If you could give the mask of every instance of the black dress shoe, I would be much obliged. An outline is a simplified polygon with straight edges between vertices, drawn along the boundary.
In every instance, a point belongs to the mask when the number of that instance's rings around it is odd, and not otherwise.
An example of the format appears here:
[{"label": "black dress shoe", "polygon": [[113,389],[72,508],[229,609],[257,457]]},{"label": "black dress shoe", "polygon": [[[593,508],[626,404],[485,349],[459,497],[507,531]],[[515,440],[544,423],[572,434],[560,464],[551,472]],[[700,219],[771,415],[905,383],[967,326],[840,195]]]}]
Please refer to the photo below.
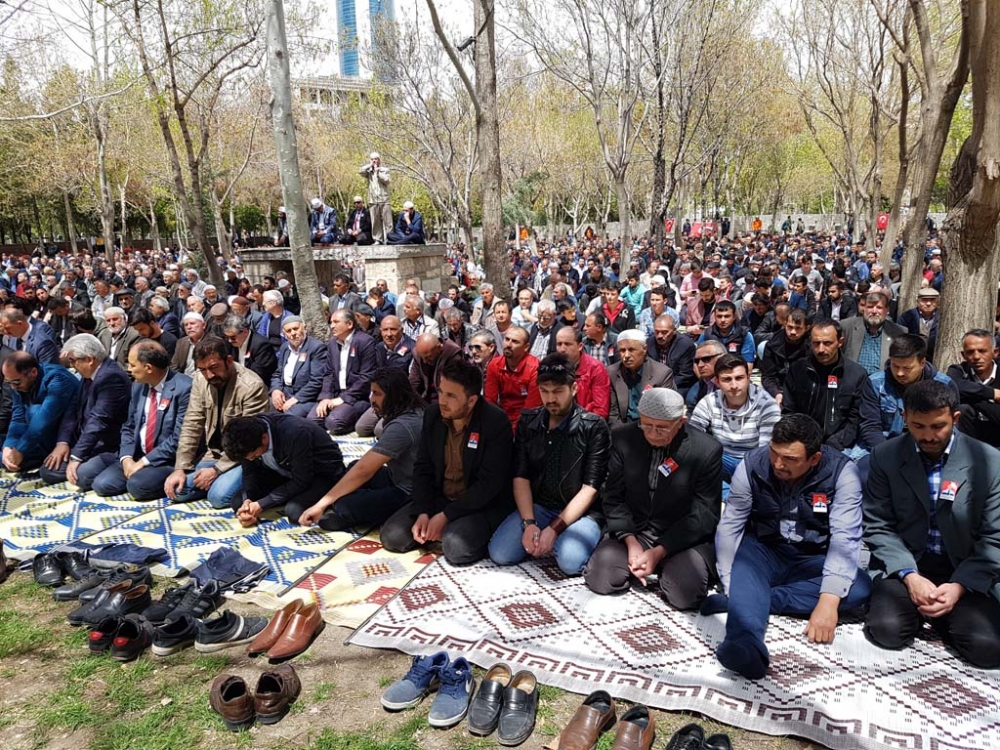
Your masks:
[{"label": "black dress shoe", "polygon": [[93,573],[94,569],[88,562],[86,557],[83,553],[75,552],[58,552],[56,557],[62,570],[75,581],[79,581]]},{"label": "black dress shoe", "polygon": [[144,584],[148,586],[152,586],[152,577],[147,567],[120,567],[113,570],[105,580],[96,587],[85,591],[79,594],[79,602],[84,603],[91,601],[97,597],[100,591],[118,586],[124,583],[129,583],[133,585]]},{"label": "black dress shoe", "polygon": [[109,617],[140,613],[151,604],[151,597],[147,586],[143,584],[126,588],[126,584],[122,584],[122,590],[103,590],[96,599],[72,612],[67,616],[71,625],[78,625],[87,624],[94,625]]},{"label": "black dress shoe", "polygon": [[732,750],[730,739],[727,734],[720,733],[712,735],[706,739],[703,746],[703,750]]},{"label": "black dress shoe", "polygon": [[479,688],[468,709],[468,729],[471,734],[481,736],[487,736],[496,730],[504,700],[504,692],[510,682],[511,676],[511,669],[506,664],[497,664],[490,668],[481,682]]},{"label": "black dress shoe", "polygon": [[515,746],[524,742],[533,733],[538,703],[538,688],[535,676],[527,671],[521,671],[514,675],[504,693],[504,704],[499,715],[497,740],[501,746]]},{"label": "black dress shoe", "polygon": [[88,575],[81,579],[56,588],[53,592],[53,598],[57,601],[70,601],[77,600],[84,593],[99,586],[109,579],[110,575],[110,571],[93,571]]},{"label": "black dress shoe", "polygon": [[36,556],[32,562],[32,568],[35,582],[40,585],[45,586],[57,586],[63,583],[65,575],[60,565],[57,557],[53,554],[45,553]]},{"label": "black dress shoe", "polygon": [[693,723],[684,726],[674,734],[668,742],[664,750],[703,750],[705,738],[704,732],[701,726]]}]

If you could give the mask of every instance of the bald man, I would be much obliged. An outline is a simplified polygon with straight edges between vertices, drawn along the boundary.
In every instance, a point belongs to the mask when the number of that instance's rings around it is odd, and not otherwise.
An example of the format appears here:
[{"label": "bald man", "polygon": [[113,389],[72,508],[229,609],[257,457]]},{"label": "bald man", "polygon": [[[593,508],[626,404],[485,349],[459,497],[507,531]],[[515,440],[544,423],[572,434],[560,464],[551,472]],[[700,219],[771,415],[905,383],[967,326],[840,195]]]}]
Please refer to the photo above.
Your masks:
[{"label": "bald man", "polygon": [[417,338],[414,353],[414,359],[409,372],[410,382],[416,392],[429,404],[437,401],[437,391],[443,369],[453,361],[465,359],[463,351],[458,345],[450,341],[441,341],[436,333],[424,333]]}]

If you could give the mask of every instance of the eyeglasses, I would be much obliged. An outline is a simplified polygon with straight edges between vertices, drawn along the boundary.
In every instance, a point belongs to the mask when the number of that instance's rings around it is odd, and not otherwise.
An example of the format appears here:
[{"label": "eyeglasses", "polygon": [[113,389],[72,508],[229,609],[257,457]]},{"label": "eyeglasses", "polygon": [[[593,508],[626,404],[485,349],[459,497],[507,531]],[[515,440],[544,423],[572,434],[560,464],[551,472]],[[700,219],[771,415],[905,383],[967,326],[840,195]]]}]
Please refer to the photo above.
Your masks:
[{"label": "eyeglasses", "polygon": [[479,345],[473,344],[469,346],[469,349],[473,351],[479,351],[485,348],[484,345]]},{"label": "eyeglasses", "polygon": [[657,426],[640,422],[639,427],[644,433],[664,436],[669,434],[677,428],[680,420],[679,419],[666,426]]},{"label": "eyeglasses", "polygon": [[699,357],[695,357],[692,361],[696,364],[703,364],[708,363],[721,356],[721,354],[714,354],[707,356]]}]

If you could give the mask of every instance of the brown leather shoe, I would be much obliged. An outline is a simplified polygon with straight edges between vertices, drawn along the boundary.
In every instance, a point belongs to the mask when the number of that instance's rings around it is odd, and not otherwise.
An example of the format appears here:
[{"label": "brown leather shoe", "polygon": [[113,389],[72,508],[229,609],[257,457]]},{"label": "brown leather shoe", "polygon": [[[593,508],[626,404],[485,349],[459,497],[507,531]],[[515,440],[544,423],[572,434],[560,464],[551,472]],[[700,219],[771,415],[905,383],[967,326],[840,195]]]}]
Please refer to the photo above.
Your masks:
[{"label": "brown leather shoe", "polygon": [[234,732],[247,729],[253,725],[255,717],[254,706],[254,699],[250,694],[245,681],[240,677],[226,674],[217,676],[211,687],[210,694],[210,707],[221,716],[227,728]]},{"label": "brown leather shoe", "polygon": [[655,718],[646,706],[637,705],[621,716],[617,728],[614,741],[612,745],[612,750],[649,750],[655,739]]},{"label": "brown leather shoe", "polygon": [[254,707],[258,722],[265,725],[273,724],[279,722],[287,713],[291,704],[295,702],[301,691],[300,680],[291,665],[285,664],[272,670],[263,672],[259,678],[255,694]]},{"label": "brown leather shoe", "polygon": [[248,655],[252,657],[265,653],[275,644],[288,624],[292,616],[298,612],[306,604],[301,600],[297,599],[289,603],[283,608],[275,613],[267,626],[255,638],[249,645],[247,649]]},{"label": "brown leather shoe", "polygon": [[600,735],[614,724],[616,717],[615,703],[608,692],[601,690],[592,693],[585,699],[561,734],[558,745],[559,750],[593,750],[597,745]]},{"label": "brown leather shoe", "polygon": [[288,660],[307,650],[312,643],[325,627],[325,623],[321,616],[318,604],[314,603],[302,607],[299,611],[292,615],[287,626],[283,631],[277,642],[267,651],[268,658],[273,662]]}]

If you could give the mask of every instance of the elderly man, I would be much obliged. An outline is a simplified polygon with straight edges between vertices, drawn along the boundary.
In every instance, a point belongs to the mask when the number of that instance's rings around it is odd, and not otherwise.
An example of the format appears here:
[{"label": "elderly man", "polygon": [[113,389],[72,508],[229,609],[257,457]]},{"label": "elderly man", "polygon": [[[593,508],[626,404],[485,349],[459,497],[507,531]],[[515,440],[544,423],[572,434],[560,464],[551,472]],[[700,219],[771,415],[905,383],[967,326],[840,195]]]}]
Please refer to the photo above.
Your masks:
[{"label": "elderly man", "polygon": [[269,386],[277,366],[277,358],[274,350],[268,341],[251,329],[247,319],[234,314],[226,317],[221,327],[225,340],[230,344],[235,362],[257,374],[265,384]]},{"label": "elderly man", "polygon": [[[582,408],[576,401],[575,375],[573,366],[565,355],[555,354],[543,359],[538,368],[538,387],[543,406],[523,410],[516,428],[513,489],[516,509],[499,527],[489,543],[490,558],[500,566],[521,563],[528,555],[537,558],[553,555],[559,568],[568,575],[579,575],[600,540],[600,524],[591,511],[605,478],[609,446],[609,432],[604,419]],[[552,463],[560,466],[560,472],[548,471]]]},{"label": "elderly man", "polygon": [[376,152],[371,152],[369,161],[359,169],[359,173],[365,178],[368,186],[368,202],[371,208],[371,237],[382,244],[386,244],[386,236],[393,224],[389,192],[390,174],[388,168],[382,165],[380,155]]},{"label": "elderly man", "polygon": [[857,469],[843,453],[822,444],[822,431],[813,419],[805,415],[787,415],[776,424],[769,444],[750,450],[733,477],[732,488],[716,533],[717,567],[725,594],[710,596],[702,607],[703,615],[727,611],[726,635],[715,651],[721,665],[751,680],[763,678],[769,666],[769,654],[764,639],[770,613],[809,618],[804,635],[811,643],[832,643],[840,612],[856,609],[866,604],[872,587],[869,575],[858,567],[862,525],[862,488]]},{"label": "elderly man", "polygon": [[326,206],[320,198],[314,198],[311,202],[310,225],[312,245],[329,244],[335,244],[339,238],[339,234],[337,226],[337,214],[334,208]]},{"label": "elderly man", "polygon": [[404,334],[411,339],[416,340],[424,333],[429,333],[440,337],[439,324],[432,318],[425,315],[426,303],[418,294],[408,294],[402,304],[402,329]]},{"label": "elderly man", "polygon": [[358,420],[369,408],[370,383],[377,369],[376,343],[370,336],[357,330],[355,318],[348,310],[339,310],[332,313],[330,323],[332,335],[327,346],[326,364],[318,401],[310,412],[309,417],[335,435],[346,434],[353,431]]},{"label": "elderly man", "polygon": [[80,394],[80,382],[66,368],[54,363],[41,363],[27,351],[16,351],[7,355],[2,364],[2,374],[5,385],[11,388],[12,408],[10,421],[4,443],[2,460],[5,469],[12,472],[26,472],[36,470],[55,447],[62,417],[68,411],[76,409]]},{"label": "elderly man", "polygon": [[354,244],[364,246],[373,244],[373,233],[372,218],[369,210],[365,207],[363,197],[356,194],[353,199],[353,208],[346,220],[344,230],[341,236],[341,244],[349,245]]},{"label": "elderly man", "polygon": [[91,306],[95,318],[103,318],[103,314],[105,309],[114,305],[114,301],[109,284],[104,279],[98,279],[94,281],[94,291],[93,300]]},{"label": "elderly man", "polygon": [[509,421],[499,408],[484,401],[480,395],[483,386],[480,372],[476,366],[461,359],[447,366],[441,377],[439,402],[426,407],[414,469],[412,499],[383,524],[380,537],[386,550],[404,553],[429,542],[440,541],[446,561],[454,565],[472,564],[486,556],[491,535],[512,509],[511,494],[512,431]]},{"label": "elderly man", "polygon": [[670,315],[660,315],[654,321],[652,335],[647,335],[647,356],[652,360],[669,367],[674,374],[675,387],[680,394],[685,397],[691,387],[697,383],[698,378],[694,371],[693,361],[697,347],[689,336],[678,336],[675,320]]},{"label": "elderly man", "polygon": [[497,357],[488,365],[483,394],[486,403],[500,406],[514,427],[523,409],[540,406],[541,402],[536,380],[539,360],[529,353],[528,332],[522,328],[514,326],[505,335],[503,347],[503,357]]},{"label": "elderly man", "polygon": [[617,361],[617,333],[608,330],[608,321],[602,312],[595,312],[588,315],[585,319],[583,329],[585,335],[584,346],[585,352],[606,367]]},{"label": "elderly man", "polygon": [[842,323],[845,341],[844,348],[844,356],[860,364],[869,376],[880,372],[889,356],[890,345],[895,338],[906,333],[906,329],[886,319],[889,305],[887,296],[881,292],[870,292],[862,298],[863,306],[861,314]]},{"label": "elderly man", "polygon": [[556,306],[551,300],[543,299],[537,304],[537,322],[531,325],[529,332],[529,352],[539,360],[547,355],[555,352],[556,346],[555,333],[562,327],[558,320]]},{"label": "elderly man", "polygon": [[315,502],[344,475],[345,469],[341,449],[321,427],[288,414],[260,414],[255,416],[237,417],[226,423],[223,434],[223,449],[228,456],[238,457],[241,464],[243,489],[247,499],[233,496],[231,506],[242,526],[249,527],[258,524],[263,511],[282,506],[291,523],[298,523],[301,513]]},{"label": "elderly man", "polygon": [[386,367],[399,368],[405,372],[409,372],[416,344],[414,340],[403,333],[402,324],[399,318],[394,315],[388,315],[380,321],[379,330],[381,335],[380,342],[376,347],[377,367],[381,369]]},{"label": "elderly man", "polygon": [[141,339],[149,339],[158,343],[164,347],[171,358],[175,354],[177,342],[176,337],[162,329],[150,309],[139,307],[134,307],[129,316],[129,322],[132,329],[138,334]]},{"label": "elderly man", "polygon": [[488,283],[484,283],[479,286],[480,298],[474,304],[472,309],[471,322],[474,326],[485,328],[495,327],[494,310],[494,305],[498,298],[495,295],[493,284]]},{"label": "elderly man", "polygon": [[653,388],[643,393],[639,403],[639,420],[614,428],[607,476],[601,501],[608,532],[594,553],[583,575],[589,588],[600,595],[627,591],[633,579],[645,587],[647,577],[657,573],[659,590],[670,605],[680,610],[696,609],[705,598],[710,584],[716,579],[713,539],[722,508],[721,444],[700,431],[687,429],[685,400],[677,392],[664,388]]},{"label": "elderly man", "polygon": [[908,333],[921,336],[927,343],[927,358],[933,360],[938,329],[939,315],[938,307],[940,294],[936,289],[929,287],[918,290],[917,298],[917,306],[901,313],[896,322],[902,327],[906,329]]},{"label": "elderly man", "polygon": [[159,296],[155,296],[150,300],[149,308],[156,318],[157,322],[163,330],[170,333],[179,339],[181,336],[181,327],[179,319],[171,311],[170,305],[166,298]]},{"label": "elderly man", "polygon": [[482,330],[473,335],[469,343],[469,356],[471,360],[481,371],[485,380],[486,371],[490,363],[497,355],[497,344],[494,336],[489,330]]},{"label": "elderly man", "polygon": [[128,410],[128,418],[121,431],[121,444],[118,452],[105,452],[95,461],[104,467],[92,481],[92,488],[99,496],[106,497],[128,493],[138,500],[155,500],[163,497],[164,482],[173,470],[184,417],[188,408],[192,383],[191,378],[170,369],[170,360],[164,347],[149,339],[135,343],[129,353],[129,372],[135,382],[131,387],[131,398]]},{"label": "elderly man", "polygon": [[958,426],[963,433],[996,447],[1000,447],[1000,379],[998,375],[998,362],[1000,358],[1000,350],[996,346],[993,335],[982,329],[972,329],[962,337],[962,362],[948,367],[947,374],[956,385],[960,394],[960,408],[961,416]]},{"label": "elderly man", "polygon": [[98,338],[108,354],[119,366],[123,371],[127,366],[129,350],[133,344],[142,338],[139,332],[129,326],[126,311],[119,307],[111,306],[104,309],[104,319],[107,327],[98,334]]},{"label": "elderly man", "polygon": [[415,391],[427,404],[437,401],[437,390],[443,369],[456,360],[464,360],[464,354],[460,348],[451,341],[443,341],[432,333],[424,333],[418,337],[414,350],[414,359],[409,371],[409,380]]},{"label": "elderly man", "polygon": [[609,422],[612,427],[619,424],[637,421],[639,400],[643,392],[651,388],[660,387],[675,389],[673,373],[669,366],[661,364],[648,358],[646,340],[641,331],[630,329],[619,334],[617,344],[619,361],[609,367],[608,371],[611,387]]},{"label": "elderly man", "polygon": [[598,415],[603,419],[608,420],[610,408],[610,379],[605,367],[584,352],[583,332],[570,326],[564,326],[556,334],[556,348],[558,353],[565,356],[574,369],[575,381],[576,402],[584,409]]},{"label": "elderly man", "polygon": [[422,215],[417,211],[410,200],[403,203],[403,210],[397,219],[395,229],[389,233],[386,239],[387,244],[394,245],[412,245],[425,243]]},{"label": "elderly man", "polygon": [[255,331],[268,340],[271,345],[276,351],[282,344],[283,320],[292,314],[284,308],[284,297],[280,291],[273,289],[264,292],[262,297],[264,310]]},{"label": "elderly man", "polygon": [[26,316],[24,312],[12,306],[6,306],[0,314],[0,324],[3,328],[5,345],[13,351],[26,351],[42,363],[53,363],[58,362],[59,350],[55,342],[55,335],[51,327],[46,323],[36,318]]},{"label": "elderly man", "polygon": [[186,308],[187,312],[194,312],[208,319],[207,307],[205,303],[205,298],[192,294],[186,299]]},{"label": "elderly man", "polygon": [[196,345],[194,355],[197,371],[192,387],[188,410],[184,418],[173,471],[164,482],[164,490],[168,498],[176,502],[187,502],[207,497],[214,508],[230,507],[232,498],[241,490],[242,473],[237,460],[225,454],[222,443],[224,426],[234,417],[261,414],[268,409],[267,389],[257,376],[234,362],[228,343],[215,337],[206,337]]},{"label": "elderly man", "polygon": [[1000,668],[1000,457],[1000,452],[957,431],[959,400],[952,389],[937,381],[924,381],[909,388],[904,398],[907,432],[883,444],[872,453],[864,500],[864,540],[872,554],[871,568],[878,571],[864,630],[869,639],[883,648],[896,649],[907,647],[922,630],[925,619],[957,652],[962,659],[982,669]]},{"label": "elderly man", "polygon": [[207,325],[204,319],[196,313],[186,313],[183,318],[182,325],[186,335],[177,342],[171,361],[172,369],[192,377],[196,372],[193,355],[195,346],[206,335]]},{"label": "elderly man", "polygon": [[74,408],[64,410],[60,424],[55,447],[44,460],[39,470],[42,481],[51,484],[68,481],[84,490],[90,490],[94,479],[105,467],[100,454],[119,451],[122,427],[127,419],[131,384],[128,375],[109,357],[100,341],[90,334],[77,334],[64,345],[61,355],[83,380],[80,397]]},{"label": "elderly man", "polygon": [[277,367],[270,382],[271,404],[274,410],[305,418],[316,405],[322,390],[327,361],[327,349],[320,341],[309,336],[306,324],[299,316],[287,316],[283,323],[283,333],[285,340],[277,354]]}]

